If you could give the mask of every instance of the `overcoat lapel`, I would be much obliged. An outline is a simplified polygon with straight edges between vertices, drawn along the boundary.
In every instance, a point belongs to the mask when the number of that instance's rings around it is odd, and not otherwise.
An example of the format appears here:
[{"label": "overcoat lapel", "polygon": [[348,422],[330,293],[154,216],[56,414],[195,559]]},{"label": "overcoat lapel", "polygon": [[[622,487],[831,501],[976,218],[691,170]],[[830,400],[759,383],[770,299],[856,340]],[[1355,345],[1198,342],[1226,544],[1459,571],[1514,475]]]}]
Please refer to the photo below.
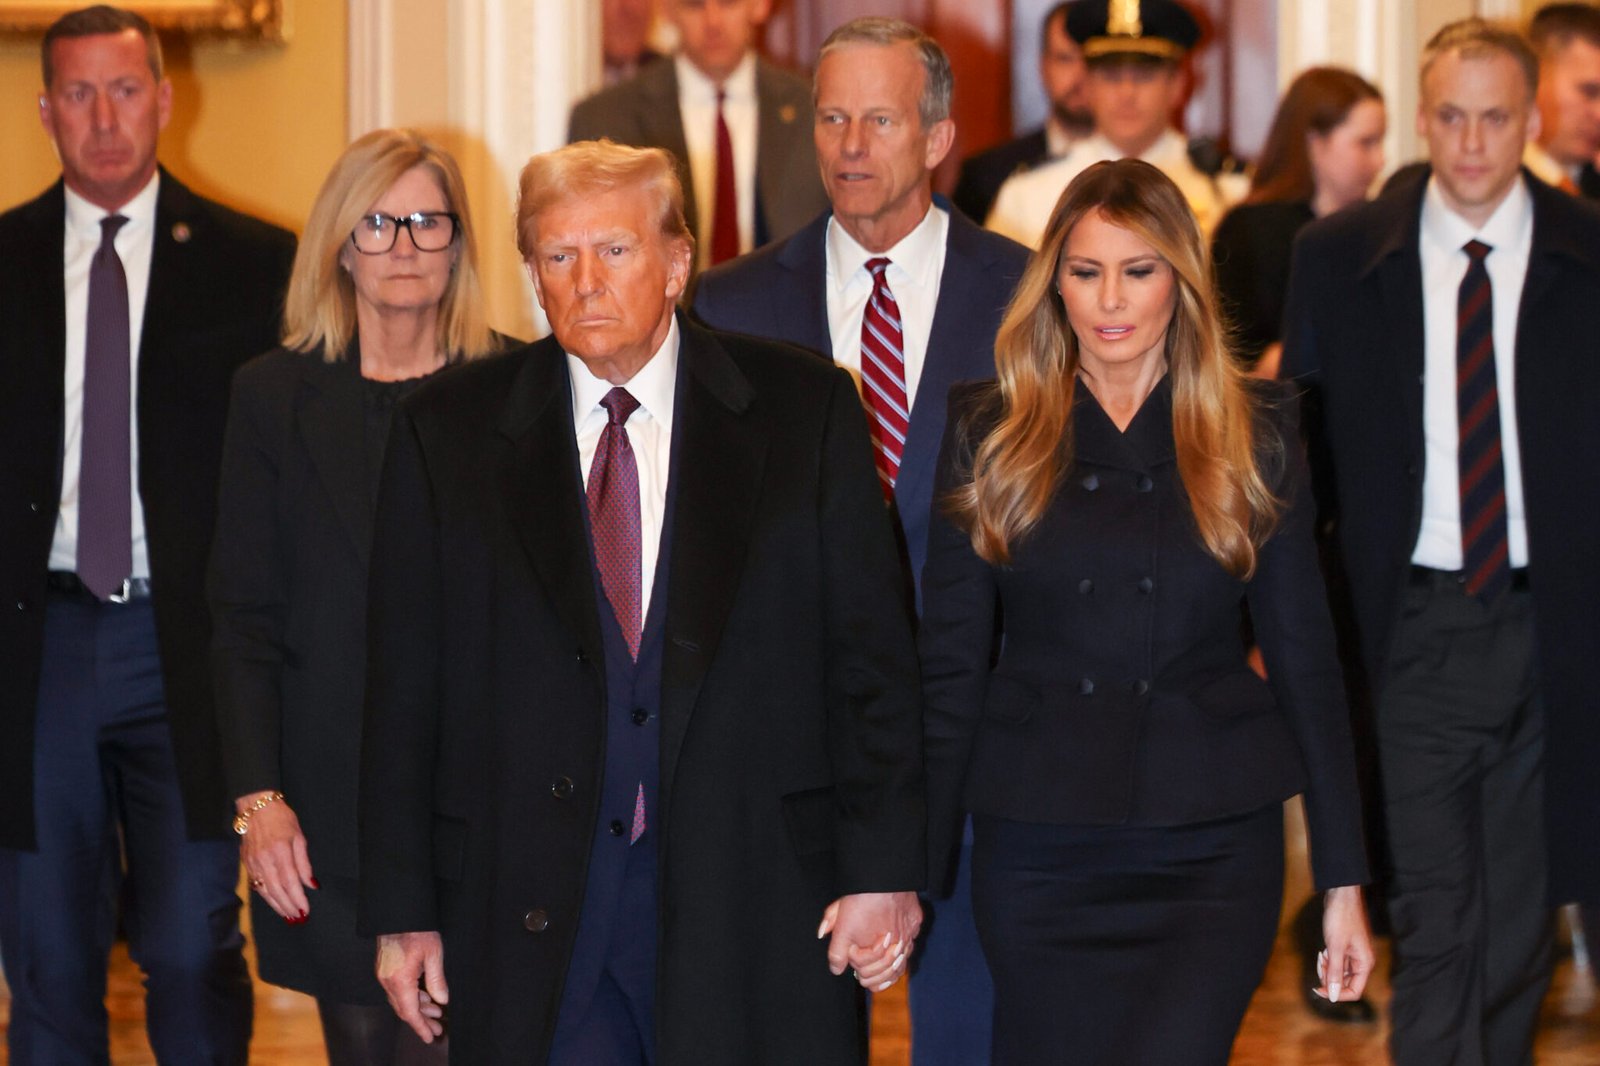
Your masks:
[{"label": "overcoat lapel", "polygon": [[554,609],[577,641],[579,651],[596,663],[604,662],[591,561],[583,511],[587,504],[582,492],[565,358],[558,343],[549,338],[534,345],[512,386],[499,427],[509,446],[500,468],[501,492],[512,527]]},{"label": "overcoat lapel", "polygon": [[715,656],[741,579],[762,486],[769,434],[754,405],[754,392],[714,335],[679,318],[682,342],[679,371],[680,387],[671,465],[677,482],[675,497],[663,669],[661,740],[662,796],[671,797],[674,770],[705,675]]},{"label": "overcoat lapel", "polygon": [[1375,345],[1369,365],[1376,375],[1374,385],[1398,393],[1406,421],[1404,441],[1412,456],[1421,457],[1423,444],[1423,375],[1425,363],[1425,329],[1422,312],[1424,306],[1419,245],[1421,202],[1428,180],[1425,174],[1414,191],[1390,193],[1384,200],[1390,207],[1394,223],[1385,229],[1386,237],[1376,247],[1365,268],[1365,284],[1376,289],[1382,312],[1381,330],[1388,343],[1386,352],[1382,344]]},{"label": "overcoat lapel", "polygon": [[11,350],[33,364],[13,379],[28,383],[36,398],[23,409],[42,431],[29,439],[57,441],[51,503],[59,501],[64,427],[64,399],[62,385],[65,371],[66,307],[64,276],[64,241],[65,209],[64,184],[59,181],[27,208],[31,232],[27,244],[4,253],[21,257],[34,265],[22,273],[26,291],[17,294],[17,303],[6,303],[17,312],[4,328],[18,332],[22,340]]},{"label": "overcoat lapel", "polygon": [[372,511],[365,474],[364,424],[359,373],[360,350],[353,345],[340,362],[325,362],[320,351],[303,356],[307,363],[302,378],[296,422],[304,444],[363,567],[368,563],[373,532]]}]

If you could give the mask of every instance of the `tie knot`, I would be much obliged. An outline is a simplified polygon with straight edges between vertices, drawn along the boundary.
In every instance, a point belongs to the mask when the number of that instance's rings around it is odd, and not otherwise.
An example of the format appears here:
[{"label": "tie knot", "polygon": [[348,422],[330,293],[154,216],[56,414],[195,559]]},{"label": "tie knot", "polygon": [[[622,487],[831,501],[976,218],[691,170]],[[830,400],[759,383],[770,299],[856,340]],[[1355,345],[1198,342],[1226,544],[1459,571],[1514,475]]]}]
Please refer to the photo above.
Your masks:
[{"label": "tie knot", "polygon": [[1465,244],[1463,249],[1473,262],[1482,262],[1487,255],[1493,250],[1492,246],[1473,238]]},{"label": "tie knot", "polygon": [[615,387],[607,393],[600,403],[608,412],[610,425],[624,425],[633,412],[639,408],[640,402],[622,387]]},{"label": "tie knot", "polygon": [[882,283],[885,277],[885,273],[891,262],[889,258],[880,256],[867,260],[865,266],[874,278],[875,282]]},{"label": "tie knot", "polygon": [[129,221],[127,217],[119,215],[108,215],[99,222],[102,230],[102,244],[109,244],[113,242],[116,235],[120,228]]}]

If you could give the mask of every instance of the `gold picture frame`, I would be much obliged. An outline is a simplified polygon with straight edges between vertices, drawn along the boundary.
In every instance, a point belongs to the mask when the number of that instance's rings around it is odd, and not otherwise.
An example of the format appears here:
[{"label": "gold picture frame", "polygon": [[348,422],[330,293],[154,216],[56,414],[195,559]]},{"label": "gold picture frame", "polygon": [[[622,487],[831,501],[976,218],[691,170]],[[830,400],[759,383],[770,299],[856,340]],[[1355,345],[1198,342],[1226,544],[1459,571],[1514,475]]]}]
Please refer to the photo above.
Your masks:
[{"label": "gold picture frame", "polygon": [[[285,41],[285,6],[288,0],[133,0],[122,5],[145,16],[158,31],[193,36],[223,37],[278,43]],[[87,5],[88,0],[0,0],[0,34],[40,33],[63,14]]]}]

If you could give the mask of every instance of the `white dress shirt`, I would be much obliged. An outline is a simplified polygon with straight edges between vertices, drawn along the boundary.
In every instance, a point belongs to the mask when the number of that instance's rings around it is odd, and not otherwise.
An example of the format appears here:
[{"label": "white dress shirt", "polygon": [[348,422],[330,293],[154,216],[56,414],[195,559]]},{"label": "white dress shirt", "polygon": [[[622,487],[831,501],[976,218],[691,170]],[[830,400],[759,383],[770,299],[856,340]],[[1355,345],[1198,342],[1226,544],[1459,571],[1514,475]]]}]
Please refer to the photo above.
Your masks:
[{"label": "white dress shirt", "polygon": [[[624,424],[636,462],[639,481],[641,535],[641,628],[648,620],[651,593],[659,554],[666,500],[679,347],[679,331],[674,317],[664,342],[648,362],[623,386],[640,404]],[[601,435],[610,417],[600,402],[614,386],[591,373],[581,359],[568,353],[567,359],[572,396],[572,412],[583,480],[586,487]]]},{"label": "white dress shirt", "polygon": [[[701,268],[710,264],[712,226],[715,214],[716,140],[717,85],[681,53],[675,57],[679,110],[683,126],[694,195],[698,211],[697,256]],[[751,50],[720,87],[725,93],[723,114],[732,146],[739,234],[739,252],[743,254],[754,247],[756,220],[755,212],[759,109],[756,87],[756,57]]]},{"label": "white dress shirt", "polygon": [[1445,205],[1436,179],[1430,179],[1423,202],[1419,240],[1423,288],[1425,340],[1424,402],[1425,463],[1420,531],[1411,562],[1447,572],[1463,568],[1458,458],[1457,361],[1457,321],[1459,289],[1471,261],[1462,247],[1474,237],[1494,249],[1484,258],[1492,289],[1493,334],[1511,567],[1526,567],[1528,555],[1515,401],[1515,345],[1519,308],[1532,240],[1533,206],[1524,181],[1519,180],[1482,228],[1475,228]]},{"label": "white dress shirt", "polygon": [[143,510],[138,481],[137,387],[142,327],[151,266],[159,177],[156,173],[139,193],[115,212],[108,212],[65,188],[64,279],[66,297],[63,448],[61,495],[48,566],[50,570],[76,571],[89,279],[92,260],[102,241],[101,220],[115,213],[129,219],[117,232],[113,242],[126,276],[129,313],[130,393],[130,452],[132,577],[150,577]]},{"label": "white dress shirt", "polygon": [[[984,226],[1036,250],[1062,191],[1084,170],[1098,162],[1123,158],[1122,152],[1098,132],[1074,144],[1063,157],[1014,174],[1003,183]],[[1163,171],[1179,187],[1205,234],[1209,234],[1226,210],[1248,193],[1248,180],[1239,175],[1219,175],[1216,179],[1201,172],[1189,158],[1187,140],[1176,129],[1167,128],[1139,158]]]},{"label": "white dress shirt", "polygon": [[[900,311],[908,407],[914,405],[938,299],[945,257],[949,222],[948,214],[937,206],[930,206],[921,223],[884,254],[891,262],[884,275]],[[849,371],[860,391],[861,335],[863,318],[873,287],[872,273],[864,265],[877,255],[866,250],[834,218],[829,219],[826,238],[826,307],[835,363]]]}]

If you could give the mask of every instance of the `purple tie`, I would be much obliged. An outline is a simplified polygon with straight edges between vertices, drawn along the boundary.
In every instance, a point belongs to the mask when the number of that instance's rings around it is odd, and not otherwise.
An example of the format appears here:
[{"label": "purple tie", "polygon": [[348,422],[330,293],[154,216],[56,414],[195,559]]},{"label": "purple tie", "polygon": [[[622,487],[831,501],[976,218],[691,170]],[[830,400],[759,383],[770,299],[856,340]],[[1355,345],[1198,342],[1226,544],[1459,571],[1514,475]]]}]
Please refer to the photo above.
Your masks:
[{"label": "purple tie", "polygon": [[610,418],[600,437],[586,488],[595,556],[604,591],[633,658],[637,659],[641,630],[641,530],[638,471],[625,423],[640,403],[624,389],[620,387],[611,389],[601,401]]},{"label": "purple tie", "polygon": [[1457,368],[1459,493],[1463,548],[1463,575],[1466,592],[1490,603],[1510,586],[1506,502],[1493,331],[1492,285],[1484,261],[1493,248],[1475,239],[1463,246],[1471,261],[1458,293],[1458,359]]},{"label": "purple tie", "polygon": [[129,220],[116,214],[101,219],[102,241],[90,264],[82,416],[78,511],[77,572],[86,587],[102,600],[109,598],[132,573],[130,421],[130,317],[126,275],[114,246],[115,234]]}]

